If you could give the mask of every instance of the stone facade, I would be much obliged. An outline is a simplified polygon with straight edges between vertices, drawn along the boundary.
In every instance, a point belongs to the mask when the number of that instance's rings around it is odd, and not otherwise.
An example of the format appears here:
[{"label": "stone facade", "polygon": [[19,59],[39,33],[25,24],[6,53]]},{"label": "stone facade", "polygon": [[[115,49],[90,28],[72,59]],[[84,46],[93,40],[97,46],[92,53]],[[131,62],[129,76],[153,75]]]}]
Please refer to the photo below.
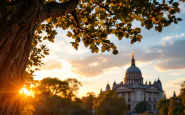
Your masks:
[{"label": "stone facade", "polygon": [[[113,90],[118,93],[119,96],[124,96],[130,112],[134,112],[135,111],[135,107],[137,103],[143,101],[147,101],[150,105],[150,111],[152,111],[156,112],[156,106],[158,101],[163,98],[163,92],[164,92],[162,88],[162,84],[160,80],[159,79],[153,83],[149,82],[148,84],[147,81],[144,85],[143,80],[142,74],[139,68],[137,67],[136,66],[134,56],[134,54],[132,54],[131,66],[126,70],[126,73],[124,78],[124,82],[122,82],[118,84],[114,81],[114,82],[112,86],[112,89],[108,83],[105,91],[109,90]],[[101,93],[105,92],[101,90]]]}]

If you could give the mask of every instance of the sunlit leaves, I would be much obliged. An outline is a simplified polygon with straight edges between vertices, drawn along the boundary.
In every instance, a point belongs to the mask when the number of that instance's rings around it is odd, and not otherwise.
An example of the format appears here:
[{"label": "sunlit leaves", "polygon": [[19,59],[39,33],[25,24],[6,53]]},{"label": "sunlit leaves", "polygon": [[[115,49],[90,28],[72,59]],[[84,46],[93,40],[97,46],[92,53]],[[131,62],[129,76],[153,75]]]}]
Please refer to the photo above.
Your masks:
[{"label": "sunlit leaves", "polygon": [[[37,38],[36,40],[33,40],[33,47],[37,47],[38,52],[42,52],[45,54],[49,54],[43,50],[39,50],[38,46],[38,42],[42,42],[42,40],[48,40],[54,43],[54,39],[57,33],[55,30],[56,28],[69,29],[69,30],[66,34],[67,36],[72,38],[71,43],[72,47],[77,50],[79,46],[80,42],[81,42],[94,53],[110,51],[114,54],[118,54],[117,47],[108,39],[108,35],[113,34],[120,40],[127,38],[131,39],[131,44],[142,41],[141,29],[137,27],[133,27],[132,23],[134,20],[140,22],[141,26],[147,29],[155,28],[155,31],[162,32],[163,28],[173,23],[177,24],[177,23],[183,19],[176,17],[176,13],[180,12],[179,6],[179,2],[173,2],[173,0],[169,0],[170,4],[169,4],[164,1],[161,3],[156,0],[151,1],[145,0],[97,0],[80,0],[80,1],[76,9],[77,13],[77,17],[71,14],[67,14],[64,16],[50,17],[43,23],[38,27],[36,32]],[[65,2],[69,0],[60,0],[57,2]],[[44,1],[47,2],[56,1],[54,0]],[[79,23],[76,22],[76,18],[79,19]],[[41,33],[44,37],[40,38]],[[31,56],[35,61],[34,56]],[[33,48],[35,53],[36,49]]]},{"label": "sunlit leaves", "polygon": [[61,81],[61,80],[57,78],[52,78],[49,77],[42,79],[37,87],[40,92],[44,93],[48,93],[50,97],[51,96],[60,94],[61,96],[61,94],[66,92],[69,88],[69,84],[65,81]]},{"label": "sunlit leaves", "polygon": [[142,38],[142,37],[143,36],[139,35],[136,37],[138,42],[140,42]]},{"label": "sunlit leaves", "polygon": [[69,31],[68,30],[67,36],[70,37],[72,36],[72,33]]},{"label": "sunlit leaves", "polygon": [[49,49],[46,47],[47,46],[39,43],[42,42],[43,39],[42,38],[38,33],[40,33],[37,31],[42,31],[41,30],[37,30],[32,40],[32,46],[29,58],[27,64],[27,72],[31,75],[33,75],[33,72],[40,69],[37,69],[42,65],[43,65],[42,59],[45,58],[46,55],[49,55]]}]

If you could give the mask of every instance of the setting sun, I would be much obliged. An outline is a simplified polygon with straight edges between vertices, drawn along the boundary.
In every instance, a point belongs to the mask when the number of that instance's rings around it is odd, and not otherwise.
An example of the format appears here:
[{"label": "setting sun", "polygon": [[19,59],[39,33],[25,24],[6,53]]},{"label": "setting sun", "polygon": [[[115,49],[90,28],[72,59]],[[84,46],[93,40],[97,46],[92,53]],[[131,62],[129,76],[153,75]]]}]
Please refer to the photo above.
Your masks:
[{"label": "setting sun", "polygon": [[23,87],[20,91],[20,94],[22,94],[26,96],[30,96],[34,97],[34,94],[32,90],[31,89],[29,90],[24,87],[24,89]]}]

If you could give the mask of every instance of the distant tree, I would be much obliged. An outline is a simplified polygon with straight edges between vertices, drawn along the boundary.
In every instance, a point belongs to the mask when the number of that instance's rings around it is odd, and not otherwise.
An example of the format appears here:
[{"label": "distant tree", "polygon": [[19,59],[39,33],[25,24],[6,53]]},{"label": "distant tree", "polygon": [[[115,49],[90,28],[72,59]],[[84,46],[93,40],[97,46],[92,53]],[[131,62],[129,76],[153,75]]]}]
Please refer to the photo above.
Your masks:
[{"label": "distant tree", "polygon": [[35,115],[33,114],[35,110],[33,106],[34,105],[32,105],[26,104],[28,105],[23,105],[25,106],[21,107],[20,115]]},{"label": "distant tree", "polygon": [[67,82],[69,86],[69,88],[65,91],[67,92],[65,92],[61,95],[65,98],[71,98],[69,99],[75,98],[78,92],[80,86],[82,86],[81,81],[80,83],[77,79],[71,78],[69,78],[64,81]]},{"label": "distant tree", "polygon": [[141,113],[143,113],[149,110],[150,110],[150,106],[148,102],[144,101],[137,103],[135,109],[136,112],[140,114]]},{"label": "distant tree", "polygon": [[170,100],[170,104],[168,108],[169,109],[168,114],[169,115],[184,115],[184,113],[183,113],[185,109],[185,106],[182,105],[182,100],[178,97],[174,98],[171,98]]},{"label": "distant tree", "polygon": [[162,99],[164,100],[160,100],[157,105],[158,110],[159,108],[160,115],[168,115],[170,102],[170,99]]},{"label": "distant tree", "polygon": [[35,115],[64,115],[72,115],[80,112],[80,111],[86,115],[91,115],[86,113],[88,113],[88,111],[84,106],[81,99],[79,98],[77,98],[77,93],[81,84],[77,79],[73,79],[69,78],[68,79],[63,81],[57,78],[52,78],[48,77],[43,79],[38,83],[38,84],[34,90],[36,91],[34,99],[30,105],[33,105],[34,109],[35,109],[34,114]]},{"label": "distant tree", "polygon": [[74,97],[74,102],[81,104],[83,104],[82,100],[80,98],[76,97],[75,99]]},{"label": "distant tree", "polygon": [[33,104],[35,100],[32,96],[25,96],[24,94],[24,98],[23,96],[21,100],[22,105],[20,109],[20,115],[34,115],[34,113],[35,109]]},{"label": "distant tree", "polygon": [[48,77],[43,79],[42,79],[37,87],[37,90],[42,93],[47,94],[50,96],[55,95],[61,95],[61,94],[66,92],[69,88],[69,84],[65,81],[63,81],[57,78],[52,78]]},{"label": "distant tree", "polygon": [[121,97],[117,95],[118,94],[113,91],[107,91],[100,95],[95,99],[93,108],[95,109],[97,115],[122,115],[126,113],[127,111],[127,105],[125,101],[124,97]]},{"label": "distant tree", "polygon": [[70,108],[70,114],[68,115],[91,115],[91,111],[90,111],[82,105],[84,104],[82,103],[77,103],[80,101],[73,101],[73,102]]},{"label": "distant tree", "polygon": [[[69,107],[71,103],[71,101],[69,100],[64,99],[59,96],[55,95],[51,96],[49,96],[43,97],[38,100],[39,99],[35,100],[35,102],[33,104],[35,109],[34,114],[35,115],[60,115],[68,110]],[[61,111],[64,110],[66,111]]]},{"label": "distant tree", "polygon": [[182,103],[185,107],[185,81],[184,81],[181,86],[180,95],[181,101],[182,99]]},{"label": "distant tree", "polygon": [[93,105],[93,101],[94,101],[96,97],[95,98],[95,93],[91,92],[88,92],[87,95],[82,97],[82,101],[84,105],[88,110],[92,112]]},{"label": "distant tree", "polygon": [[185,115],[185,82],[183,82],[181,86],[181,90],[179,91],[181,91],[179,96],[175,97],[171,97],[170,99],[164,99],[159,101],[157,106],[159,110],[161,115]]}]

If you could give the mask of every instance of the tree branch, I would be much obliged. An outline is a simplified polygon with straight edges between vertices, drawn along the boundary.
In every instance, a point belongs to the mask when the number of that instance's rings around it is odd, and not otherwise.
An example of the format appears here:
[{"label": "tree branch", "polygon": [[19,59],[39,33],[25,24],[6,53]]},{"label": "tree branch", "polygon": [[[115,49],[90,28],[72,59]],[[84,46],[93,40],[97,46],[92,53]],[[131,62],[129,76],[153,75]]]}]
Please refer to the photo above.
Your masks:
[{"label": "tree branch", "polygon": [[81,22],[78,15],[76,10],[74,10],[71,12],[71,16],[72,14],[74,21],[75,19],[76,25],[77,26],[75,27],[80,28],[80,24]]},{"label": "tree branch", "polygon": [[56,17],[63,16],[67,14],[72,12],[77,7],[79,0],[71,0],[69,1],[64,3],[60,3],[54,2],[46,3],[44,6],[44,18],[46,19],[50,17]]},{"label": "tree branch", "polygon": [[114,13],[104,6],[93,0],[92,1],[93,3],[102,8],[106,10],[106,11],[110,13],[110,15],[114,15]]}]

